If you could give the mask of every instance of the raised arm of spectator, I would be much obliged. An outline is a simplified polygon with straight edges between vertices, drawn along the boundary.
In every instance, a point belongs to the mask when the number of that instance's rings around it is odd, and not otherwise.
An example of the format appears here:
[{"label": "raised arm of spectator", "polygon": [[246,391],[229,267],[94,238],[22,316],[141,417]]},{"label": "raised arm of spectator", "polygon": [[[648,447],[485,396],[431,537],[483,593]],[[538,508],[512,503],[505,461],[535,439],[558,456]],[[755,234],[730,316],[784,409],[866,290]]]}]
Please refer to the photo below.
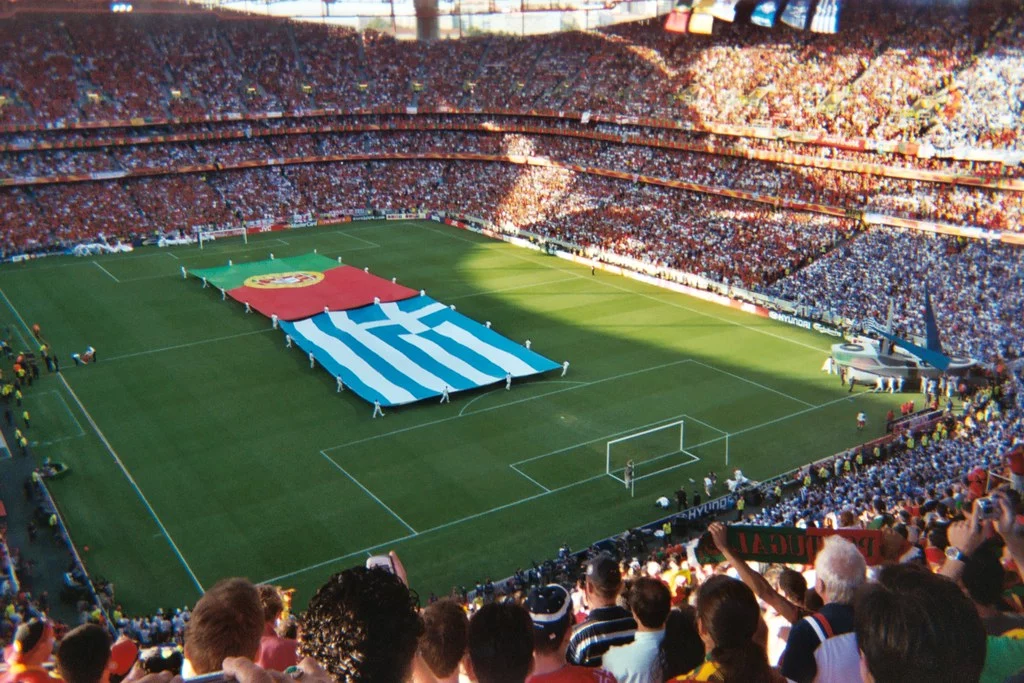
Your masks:
[{"label": "raised arm of spectator", "polygon": [[791,623],[796,623],[803,615],[799,607],[788,600],[772,587],[768,581],[759,573],[753,570],[744,560],[733,553],[727,545],[727,526],[719,521],[710,525],[709,530],[716,545],[731,565],[737,571],[742,582],[748,586],[758,598],[770,606],[781,616]]},{"label": "raised arm of spectator", "polygon": [[997,533],[1002,537],[1015,564],[1019,575],[1024,581],[1024,525],[1017,523],[1014,507],[1010,499],[1000,491],[996,491],[990,496],[997,506],[998,515],[994,520],[994,527]]},{"label": "raised arm of spectator", "polygon": [[[965,520],[958,521],[950,524],[947,534],[949,543],[946,560],[939,573],[954,580],[959,580],[965,565],[963,560],[968,559],[985,540],[982,522],[977,516],[978,505],[976,500],[973,507]],[[962,554],[963,559],[956,559],[950,555],[950,548]]]}]

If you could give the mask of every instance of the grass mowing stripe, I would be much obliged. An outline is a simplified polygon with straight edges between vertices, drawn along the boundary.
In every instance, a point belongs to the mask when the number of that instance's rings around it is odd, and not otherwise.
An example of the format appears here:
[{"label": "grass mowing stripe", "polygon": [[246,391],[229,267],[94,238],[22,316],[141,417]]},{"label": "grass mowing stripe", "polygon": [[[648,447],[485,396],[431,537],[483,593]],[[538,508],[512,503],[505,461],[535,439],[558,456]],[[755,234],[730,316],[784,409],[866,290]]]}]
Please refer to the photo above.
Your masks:
[{"label": "grass mowing stripe", "polygon": [[[736,437],[735,460],[750,475],[761,479],[875,436],[894,397],[871,395],[846,404],[846,391],[817,373],[825,340],[639,283],[590,276],[583,267],[431,223],[459,238],[446,240],[412,222],[379,222],[338,232],[336,227],[219,241],[204,252],[188,247],[95,257],[122,285],[98,287],[92,259],[48,258],[37,276],[23,277],[41,261],[0,267],[23,276],[0,279],[6,299],[45,329],[54,348],[65,353],[91,343],[120,355],[149,354],[123,363],[104,364],[86,376],[68,368],[64,376],[115,447],[198,577],[207,583],[226,575],[274,576],[311,566],[289,583],[303,602],[340,563],[320,571],[337,555],[364,562],[367,549],[397,544],[421,594],[484,576],[502,576],[567,541],[578,547],[651,520],[648,498],[677,487],[685,466],[665,475],[654,471],[691,460],[691,454],[671,456],[645,468],[633,501],[612,478],[576,485],[606,469],[603,443],[522,465],[517,460],[668,416],[688,412],[688,451],[704,460],[690,469],[722,464],[723,430],[742,431],[757,423],[780,422]],[[327,255],[365,249],[344,259],[417,288],[460,297],[459,310],[477,321],[491,320],[511,339],[531,338],[554,359],[573,358],[571,377],[518,383],[508,395],[501,384],[453,399],[452,407],[422,404],[389,414],[387,425],[366,418],[367,403],[334,392],[334,381],[294,354],[281,354],[275,337],[258,336],[271,328],[177,280],[180,265],[218,265],[314,251]],[[196,588],[125,477],[53,374],[42,376],[42,391],[56,388],[87,434],[41,448],[38,455],[68,460],[76,476],[54,486],[76,540],[92,547],[90,568],[124,586],[120,599],[131,614],[195,600]],[[327,444],[342,444],[404,428],[419,429],[327,454],[418,530],[435,528],[428,536],[411,532],[317,453]],[[684,364],[580,391],[551,392],[682,359],[693,359],[728,373]],[[60,440],[78,430],[50,397],[40,437]],[[793,418],[805,406],[750,383],[747,378],[817,405],[839,398],[837,404]],[[869,433],[854,431],[850,410],[869,411]],[[816,345],[816,350],[765,338],[764,330]],[[459,414],[465,416],[424,430],[417,426]],[[26,332],[10,312],[14,343]],[[532,497],[564,485],[575,486],[562,494]]]},{"label": "grass mowing stripe", "polygon": [[80,434],[70,437],[71,438],[76,438],[85,434],[85,431],[80,422],[74,414],[67,402],[59,391],[55,390],[46,393],[54,395],[58,398],[72,420],[75,424]]},{"label": "grass mowing stripe", "polygon": [[555,280],[510,287],[490,290],[486,290],[452,297],[441,297],[446,301],[452,301],[482,296],[489,296],[495,294],[503,293],[557,284],[585,278],[576,274],[574,276]]},{"label": "grass mowing stripe", "polygon": [[[761,329],[738,322],[670,301],[666,301],[655,296],[627,288],[607,281],[607,278],[595,278],[595,280],[605,286],[694,313],[772,337],[816,351],[828,353],[821,348]],[[453,234],[433,228],[420,222],[416,222],[417,227],[455,239],[475,244],[475,242]],[[544,264],[547,268],[566,273],[572,272],[549,264]],[[532,263],[537,263],[534,260],[514,254],[510,254],[512,257]]]},{"label": "grass mowing stripe", "polygon": [[76,403],[89,424],[101,441],[108,452],[114,460],[158,526],[192,581],[201,594],[206,591],[161,520],[112,446],[65,378],[61,373],[59,379]]},{"label": "grass mowing stripe", "polygon": [[[498,410],[522,403],[562,393],[640,374],[691,362],[690,358],[679,360],[592,381],[530,397],[524,398],[475,411],[466,415],[473,415]],[[332,451],[394,435],[459,419],[464,416],[461,412],[459,415],[432,421],[344,443],[324,449],[326,451]],[[495,390],[487,393],[494,393],[499,390]]]},{"label": "grass mowing stripe", "polygon": [[114,280],[114,282],[119,284],[122,282],[108,270],[98,262],[94,260],[92,263],[104,273],[112,279]]},{"label": "grass mowing stripe", "polygon": [[348,478],[372,498],[415,536],[418,532],[377,496],[348,472],[329,456],[325,452],[321,451],[321,455],[326,459],[338,470]]},{"label": "grass mowing stripe", "polygon": [[433,533],[504,510],[582,485],[607,477],[604,472],[554,489],[547,489],[543,492],[514,501],[432,527],[428,529],[340,556],[270,579],[260,583],[273,583],[305,573],[357,555],[394,545],[401,542]]},{"label": "grass mowing stripe", "polygon": [[[543,492],[455,520],[432,527],[428,529],[343,555],[260,582],[262,583],[274,583],[360,555],[432,533],[506,509],[606,477],[622,482],[612,475],[603,473],[552,489],[547,489]],[[753,426],[735,432],[736,435],[756,430],[848,399],[844,397]],[[659,474],[700,460],[699,456],[686,452],[692,460],[653,474]],[[644,475],[643,479],[654,475]]]},{"label": "grass mowing stripe", "polygon": [[550,489],[533,478],[523,472],[517,468],[515,464],[510,464],[509,467],[517,473],[525,478],[535,484],[546,492],[550,492]]},{"label": "grass mowing stripe", "polygon": [[796,402],[801,403],[806,406],[813,407],[814,404],[795,397],[773,388],[725,370],[720,369],[711,365],[699,361],[693,360],[694,363],[715,371],[729,376],[757,387]]},{"label": "grass mowing stripe", "polygon": [[[31,330],[18,310],[13,305],[1,287],[0,289],[0,293],[9,309],[16,317],[24,330],[28,333],[29,337],[33,337]],[[25,350],[31,350],[33,347],[26,342],[26,338],[22,336],[20,332],[15,328],[15,333],[18,334],[19,338],[25,346]]]},{"label": "grass mowing stripe", "polygon": [[249,336],[261,334],[272,331],[272,329],[257,330],[240,333],[180,344],[115,356],[105,359],[106,362],[121,360],[186,348]]}]

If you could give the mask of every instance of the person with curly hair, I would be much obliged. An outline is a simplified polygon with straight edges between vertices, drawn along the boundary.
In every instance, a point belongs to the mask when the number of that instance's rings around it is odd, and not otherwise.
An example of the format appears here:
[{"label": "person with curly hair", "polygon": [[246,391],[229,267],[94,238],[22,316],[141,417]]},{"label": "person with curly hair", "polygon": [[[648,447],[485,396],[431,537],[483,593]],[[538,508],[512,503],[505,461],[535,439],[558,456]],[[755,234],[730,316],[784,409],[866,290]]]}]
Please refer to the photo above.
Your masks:
[{"label": "person with curly hair", "polygon": [[301,655],[311,657],[339,683],[400,683],[409,679],[418,640],[424,629],[418,610],[418,596],[395,574],[379,568],[356,567],[334,574],[315,593],[300,621],[299,650]]}]

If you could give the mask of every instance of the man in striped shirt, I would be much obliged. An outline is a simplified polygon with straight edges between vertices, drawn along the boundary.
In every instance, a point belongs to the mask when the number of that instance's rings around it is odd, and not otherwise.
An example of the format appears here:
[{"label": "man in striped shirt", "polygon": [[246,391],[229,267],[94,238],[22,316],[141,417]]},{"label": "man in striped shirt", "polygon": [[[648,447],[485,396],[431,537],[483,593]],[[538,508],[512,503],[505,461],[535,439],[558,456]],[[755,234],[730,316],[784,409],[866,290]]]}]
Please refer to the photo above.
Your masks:
[{"label": "man in striped shirt", "polygon": [[588,563],[586,571],[585,594],[590,610],[587,620],[574,628],[566,654],[568,663],[599,668],[604,654],[610,647],[632,643],[638,625],[628,610],[616,604],[622,585],[618,563],[608,554],[600,554]]}]

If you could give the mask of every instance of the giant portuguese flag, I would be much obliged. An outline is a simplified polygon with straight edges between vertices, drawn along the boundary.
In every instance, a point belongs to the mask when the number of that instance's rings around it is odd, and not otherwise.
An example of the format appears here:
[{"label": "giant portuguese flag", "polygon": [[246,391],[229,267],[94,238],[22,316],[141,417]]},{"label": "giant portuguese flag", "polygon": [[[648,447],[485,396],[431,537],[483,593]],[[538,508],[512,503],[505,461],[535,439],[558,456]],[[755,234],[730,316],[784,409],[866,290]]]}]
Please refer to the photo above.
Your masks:
[{"label": "giant portuguese flag", "polygon": [[332,311],[342,311],[373,304],[376,297],[382,303],[400,301],[415,296],[418,292],[350,266],[339,265],[329,258],[314,254],[302,256],[267,260],[191,271],[191,275],[225,291],[227,295],[269,317],[276,315],[280,320],[289,321],[304,319],[324,312],[325,307]]}]

